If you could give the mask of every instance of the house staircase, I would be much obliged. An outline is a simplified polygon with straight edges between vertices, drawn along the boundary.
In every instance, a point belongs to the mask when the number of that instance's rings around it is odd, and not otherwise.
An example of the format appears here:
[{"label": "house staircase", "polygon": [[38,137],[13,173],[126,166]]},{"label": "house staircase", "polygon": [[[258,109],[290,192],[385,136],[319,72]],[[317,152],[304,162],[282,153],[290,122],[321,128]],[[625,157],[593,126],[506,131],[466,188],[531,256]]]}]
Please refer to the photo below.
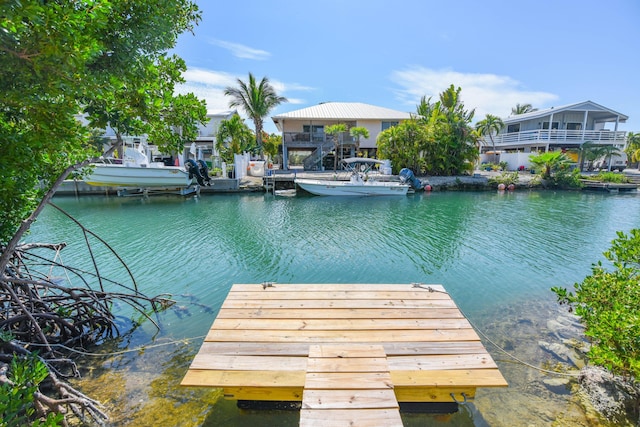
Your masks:
[{"label": "house staircase", "polygon": [[334,149],[334,145],[332,141],[327,141],[320,144],[309,156],[305,158],[303,162],[304,170],[321,170],[322,159],[323,159]]}]

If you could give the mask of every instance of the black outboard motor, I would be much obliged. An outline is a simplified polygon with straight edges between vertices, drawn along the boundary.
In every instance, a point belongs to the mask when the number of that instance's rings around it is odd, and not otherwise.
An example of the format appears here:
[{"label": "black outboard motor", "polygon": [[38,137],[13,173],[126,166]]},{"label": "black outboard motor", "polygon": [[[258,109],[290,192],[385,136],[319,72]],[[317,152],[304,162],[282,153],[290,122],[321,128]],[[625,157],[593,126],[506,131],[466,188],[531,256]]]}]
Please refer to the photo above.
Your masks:
[{"label": "black outboard motor", "polygon": [[[205,186],[205,179],[202,175],[199,167],[194,160],[190,159],[186,161],[185,165],[189,173],[189,179],[193,179],[193,177],[195,177],[199,185],[204,186]],[[207,182],[208,180],[208,175],[207,177]]]},{"label": "black outboard motor", "polygon": [[202,160],[198,160],[197,163],[199,167],[199,171],[206,185],[209,186],[211,185],[211,180],[206,162]]},{"label": "black outboard motor", "polygon": [[414,190],[419,190],[423,189],[423,185],[421,181],[417,178],[411,170],[407,168],[402,168],[399,173],[400,180],[404,183],[409,183]]}]

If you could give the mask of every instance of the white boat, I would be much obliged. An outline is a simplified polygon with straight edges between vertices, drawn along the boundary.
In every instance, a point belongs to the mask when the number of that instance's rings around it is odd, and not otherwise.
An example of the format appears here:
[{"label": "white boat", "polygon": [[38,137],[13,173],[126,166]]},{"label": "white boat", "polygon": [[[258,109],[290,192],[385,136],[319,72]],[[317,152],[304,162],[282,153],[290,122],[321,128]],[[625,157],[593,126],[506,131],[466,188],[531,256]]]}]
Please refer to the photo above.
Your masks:
[{"label": "white boat", "polygon": [[380,160],[364,158],[349,158],[342,161],[350,173],[349,180],[329,180],[298,178],[294,179],[295,184],[311,194],[323,196],[405,196],[411,186],[402,182],[392,181],[380,181],[373,178],[369,173],[375,164],[383,165],[387,164]]},{"label": "white boat", "polygon": [[160,162],[148,162],[148,158],[140,144],[137,149],[126,147],[124,159],[106,159],[104,163],[93,163],[91,173],[84,178],[85,183],[95,186],[102,186],[142,188],[184,188],[190,186],[195,178],[200,185],[206,185],[210,182],[205,162],[189,160],[186,167],[176,166],[167,166]]}]

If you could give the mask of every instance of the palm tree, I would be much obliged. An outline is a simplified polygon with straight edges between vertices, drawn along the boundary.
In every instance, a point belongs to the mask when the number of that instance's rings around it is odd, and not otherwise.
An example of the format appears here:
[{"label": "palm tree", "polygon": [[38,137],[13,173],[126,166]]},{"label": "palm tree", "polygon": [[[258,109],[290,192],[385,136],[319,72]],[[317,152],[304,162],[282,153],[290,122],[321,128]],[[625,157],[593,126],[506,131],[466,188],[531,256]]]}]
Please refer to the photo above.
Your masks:
[{"label": "palm tree", "polygon": [[250,151],[254,138],[251,131],[241,118],[237,114],[228,120],[222,120],[218,129],[216,137],[216,148],[220,154],[221,158],[228,163],[233,163],[233,154],[239,154],[245,151]]},{"label": "palm tree", "polygon": [[355,138],[356,142],[355,147],[356,155],[359,150],[360,144],[360,137],[369,138],[369,132],[367,128],[363,127],[353,127],[349,130],[351,137]]},{"label": "palm tree", "polygon": [[262,139],[263,125],[263,119],[268,115],[271,110],[280,104],[289,101],[284,97],[278,96],[275,90],[271,85],[267,77],[263,77],[259,84],[251,72],[249,78],[248,84],[237,78],[238,87],[227,87],[224,92],[225,95],[233,97],[229,104],[230,107],[240,107],[254,122],[257,147],[261,157],[263,154]]},{"label": "palm tree", "polygon": [[638,168],[640,171],[640,133],[629,132],[627,136],[627,147],[625,150],[628,156],[630,162],[638,162]]},{"label": "palm tree", "polygon": [[503,121],[498,117],[494,115],[490,114],[486,114],[485,119],[479,121],[476,125],[476,129],[480,135],[485,136],[489,136],[492,143],[492,148],[494,156],[494,163],[498,163],[496,162],[497,156],[496,158],[495,142],[493,138],[493,133],[498,134],[505,126]]},{"label": "palm tree", "polygon": [[516,106],[512,108],[511,112],[513,116],[514,115],[524,114],[530,112],[537,111],[537,109],[533,108],[531,104],[516,104]]},{"label": "palm tree", "polygon": [[325,134],[332,136],[333,141],[335,149],[334,164],[334,171],[337,171],[337,167],[339,144],[339,137],[342,133],[347,131],[347,127],[345,123],[340,123],[338,124],[332,125],[325,127]]},{"label": "palm tree", "polygon": [[601,149],[603,153],[603,154],[607,160],[607,167],[608,171],[611,171],[611,164],[612,156],[615,155],[620,155],[621,153],[620,149],[612,145],[603,145]]},{"label": "palm tree", "polygon": [[529,159],[532,164],[544,170],[542,177],[546,179],[551,177],[552,173],[565,167],[570,161],[566,155],[560,151],[553,152],[548,152],[537,154],[533,154],[529,156]]}]

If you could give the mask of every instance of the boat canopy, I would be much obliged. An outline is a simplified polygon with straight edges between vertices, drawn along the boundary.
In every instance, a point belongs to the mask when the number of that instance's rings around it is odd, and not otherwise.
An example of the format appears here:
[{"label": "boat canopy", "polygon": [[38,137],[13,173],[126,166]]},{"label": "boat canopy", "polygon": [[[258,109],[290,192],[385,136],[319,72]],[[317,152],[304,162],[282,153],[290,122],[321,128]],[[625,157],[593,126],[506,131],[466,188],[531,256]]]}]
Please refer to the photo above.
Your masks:
[{"label": "boat canopy", "polygon": [[352,157],[350,158],[346,158],[341,161],[345,163],[351,165],[349,164],[359,163],[371,165],[378,164],[385,164],[385,161],[371,158]]}]

